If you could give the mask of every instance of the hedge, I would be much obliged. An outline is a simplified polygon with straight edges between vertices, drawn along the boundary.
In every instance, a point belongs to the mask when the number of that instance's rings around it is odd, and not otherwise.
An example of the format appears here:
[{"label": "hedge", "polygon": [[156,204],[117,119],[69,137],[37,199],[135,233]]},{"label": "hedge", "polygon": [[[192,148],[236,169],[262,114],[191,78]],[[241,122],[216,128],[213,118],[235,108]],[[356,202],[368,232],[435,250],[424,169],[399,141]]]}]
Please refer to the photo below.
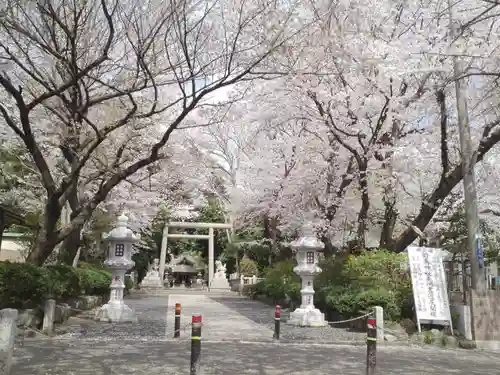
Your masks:
[{"label": "hedge", "polygon": [[20,263],[0,262],[0,308],[33,308],[42,304],[46,299],[51,298],[59,302],[83,295],[100,295],[104,296],[108,294],[111,280],[111,272],[103,269],[90,266],[83,268],[75,268],[65,265],[55,265],[39,267],[28,263]]}]

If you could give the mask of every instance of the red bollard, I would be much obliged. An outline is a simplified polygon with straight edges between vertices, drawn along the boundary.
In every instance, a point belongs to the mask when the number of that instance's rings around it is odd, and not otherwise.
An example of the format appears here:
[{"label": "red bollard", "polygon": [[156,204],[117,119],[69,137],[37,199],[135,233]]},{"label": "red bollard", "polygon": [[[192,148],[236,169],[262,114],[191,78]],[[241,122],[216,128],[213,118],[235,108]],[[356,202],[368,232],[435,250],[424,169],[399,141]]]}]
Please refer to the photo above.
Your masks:
[{"label": "red bollard", "polygon": [[175,306],[175,312],[174,331],[174,338],[179,338],[180,336],[180,330],[181,310],[181,305],[180,303],[176,303]]},{"label": "red bollard", "polygon": [[191,356],[190,375],[197,375],[197,371],[199,367],[199,364],[201,352],[201,336],[202,318],[201,314],[192,314],[192,323],[191,346]]},{"label": "red bollard", "polygon": [[281,307],[280,305],[276,305],[275,312],[275,324],[274,339],[279,340],[280,336],[280,330],[281,312]]}]

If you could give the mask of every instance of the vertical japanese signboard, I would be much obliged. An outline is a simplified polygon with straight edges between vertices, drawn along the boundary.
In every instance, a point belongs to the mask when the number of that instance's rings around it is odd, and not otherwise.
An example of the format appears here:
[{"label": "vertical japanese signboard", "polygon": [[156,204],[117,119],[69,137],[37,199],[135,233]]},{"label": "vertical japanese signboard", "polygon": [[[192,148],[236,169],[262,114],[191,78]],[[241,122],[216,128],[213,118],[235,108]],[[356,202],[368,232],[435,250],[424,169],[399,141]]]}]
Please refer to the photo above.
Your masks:
[{"label": "vertical japanese signboard", "polygon": [[446,280],[442,258],[442,250],[440,249],[421,247],[408,247],[408,255],[411,274],[413,291],[417,321],[419,332],[421,322],[426,323],[448,325],[452,326],[449,302],[447,293]]}]

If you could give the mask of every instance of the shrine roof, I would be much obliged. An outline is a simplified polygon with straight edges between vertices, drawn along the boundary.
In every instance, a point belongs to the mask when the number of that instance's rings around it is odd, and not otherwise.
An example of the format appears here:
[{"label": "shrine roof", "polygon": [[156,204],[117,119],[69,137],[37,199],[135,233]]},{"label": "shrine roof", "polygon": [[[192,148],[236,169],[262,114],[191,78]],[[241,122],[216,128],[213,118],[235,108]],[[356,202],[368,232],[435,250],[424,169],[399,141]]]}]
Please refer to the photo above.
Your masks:
[{"label": "shrine roof", "polygon": [[189,265],[182,264],[180,265],[173,265],[171,268],[171,272],[174,273],[196,273],[199,271],[193,267]]},{"label": "shrine roof", "polygon": [[194,270],[202,270],[205,268],[204,263],[201,257],[194,256],[190,254],[181,254],[181,255],[171,258],[173,259],[169,262],[169,266],[172,268],[176,266],[180,266],[184,265],[190,267]]}]

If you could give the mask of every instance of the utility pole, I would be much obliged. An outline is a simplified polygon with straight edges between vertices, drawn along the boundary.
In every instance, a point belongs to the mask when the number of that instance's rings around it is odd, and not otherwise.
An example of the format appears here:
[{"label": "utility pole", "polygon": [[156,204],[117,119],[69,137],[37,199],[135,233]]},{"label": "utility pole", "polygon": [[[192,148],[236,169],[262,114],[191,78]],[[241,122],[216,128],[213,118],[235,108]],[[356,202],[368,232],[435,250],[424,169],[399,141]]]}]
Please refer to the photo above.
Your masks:
[{"label": "utility pole", "polygon": [[[476,340],[476,328],[474,322],[476,318],[473,310],[472,297],[472,291],[482,294],[487,290],[484,262],[484,254],[479,227],[479,220],[477,202],[477,194],[474,169],[475,163],[475,159],[473,152],[471,139],[467,103],[467,89],[464,79],[460,78],[464,71],[462,59],[456,54],[453,55],[453,65],[456,95],[456,103],[459,131],[460,145],[463,174],[464,192],[466,219],[468,234],[468,243],[471,272],[471,292],[469,301],[471,310],[471,324],[473,339]],[[457,30],[453,21],[452,6],[452,1],[448,0],[450,28],[450,35],[453,42],[457,36]]]}]

